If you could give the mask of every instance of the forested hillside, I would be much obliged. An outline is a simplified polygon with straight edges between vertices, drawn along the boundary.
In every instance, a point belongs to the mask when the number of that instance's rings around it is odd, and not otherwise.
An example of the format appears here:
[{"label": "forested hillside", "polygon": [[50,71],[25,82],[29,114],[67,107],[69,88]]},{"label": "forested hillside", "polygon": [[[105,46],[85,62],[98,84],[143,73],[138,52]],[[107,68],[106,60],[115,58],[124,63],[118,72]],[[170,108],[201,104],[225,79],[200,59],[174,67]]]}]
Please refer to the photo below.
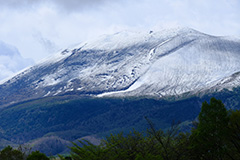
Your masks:
[{"label": "forested hillside", "polygon": [[[192,123],[194,124],[190,132],[184,132],[180,131],[180,124],[172,124],[168,130],[164,131],[161,129],[157,129],[151,119],[145,117],[145,120],[149,126],[143,131],[139,131],[133,130],[128,133],[109,134],[102,140],[100,144],[96,145],[85,139],[79,140],[77,144],[72,142],[70,155],[58,155],[58,157],[51,157],[51,159],[59,159],[63,160],[67,159],[72,160],[109,160],[113,159],[144,160],[199,160],[238,160],[240,156],[240,110],[227,110],[221,100],[219,100],[212,97],[209,103],[205,101],[202,104],[201,111],[197,119]],[[31,152],[23,148],[13,149],[11,147],[7,147],[0,152],[0,158],[9,157],[20,160],[34,160],[38,159],[45,160],[49,159],[42,153],[38,152]]]}]

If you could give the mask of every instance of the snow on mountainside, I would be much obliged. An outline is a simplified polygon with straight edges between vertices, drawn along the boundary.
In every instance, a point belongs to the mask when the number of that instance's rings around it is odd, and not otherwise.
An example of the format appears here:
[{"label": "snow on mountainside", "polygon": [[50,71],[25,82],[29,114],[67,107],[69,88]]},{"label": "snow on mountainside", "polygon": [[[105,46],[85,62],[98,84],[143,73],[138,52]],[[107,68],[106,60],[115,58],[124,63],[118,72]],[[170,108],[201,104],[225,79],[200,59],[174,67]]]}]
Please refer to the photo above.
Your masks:
[{"label": "snow on mountainside", "polygon": [[175,95],[180,95],[186,93],[193,94],[202,91],[215,91],[224,88],[230,89],[240,85],[240,40],[231,38],[210,36],[188,28],[178,28],[156,32],[152,31],[148,32],[120,32],[113,35],[103,36],[97,39],[83,43],[72,49],[67,49],[45,61],[28,69],[0,85],[0,104],[4,104],[29,99],[66,94],[93,95],[101,97],[104,96],[148,96],[161,97]]}]

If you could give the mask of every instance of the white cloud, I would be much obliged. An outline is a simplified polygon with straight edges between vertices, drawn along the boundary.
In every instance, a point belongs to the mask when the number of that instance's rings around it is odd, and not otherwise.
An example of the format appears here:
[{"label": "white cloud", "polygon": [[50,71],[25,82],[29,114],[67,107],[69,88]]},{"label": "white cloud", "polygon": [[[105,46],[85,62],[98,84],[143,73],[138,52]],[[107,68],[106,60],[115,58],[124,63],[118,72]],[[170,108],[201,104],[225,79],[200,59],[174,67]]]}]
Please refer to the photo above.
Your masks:
[{"label": "white cloud", "polygon": [[34,9],[40,5],[49,5],[53,4],[62,9],[70,11],[77,11],[86,7],[98,6],[98,5],[108,1],[111,1],[109,0],[66,0],[49,0],[20,0],[22,1],[16,0],[0,0],[1,8],[5,8],[5,7],[9,8],[18,9]]},{"label": "white cloud", "polygon": [[131,29],[138,29],[155,30],[162,27],[167,27],[177,25],[187,26],[209,34],[218,35],[235,35],[240,36],[240,1],[236,0],[173,0],[119,0],[115,1],[105,0],[42,0],[24,0],[26,1],[12,0],[4,1],[0,0],[1,11],[0,12],[0,19],[1,23],[0,30],[0,39],[8,43],[13,44],[18,48],[24,57],[31,58],[37,61],[62,48],[63,49],[73,44],[104,34],[116,32],[120,30]]},{"label": "white cloud", "polygon": [[14,47],[10,45],[6,44],[2,42],[0,42],[0,76],[0,80],[4,79],[11,76],[15,73],[22,69],[29,66],[33,64],[33,61],[29,59],[25,59],[21,57],[20,53],[18,52],[17,48]]}]

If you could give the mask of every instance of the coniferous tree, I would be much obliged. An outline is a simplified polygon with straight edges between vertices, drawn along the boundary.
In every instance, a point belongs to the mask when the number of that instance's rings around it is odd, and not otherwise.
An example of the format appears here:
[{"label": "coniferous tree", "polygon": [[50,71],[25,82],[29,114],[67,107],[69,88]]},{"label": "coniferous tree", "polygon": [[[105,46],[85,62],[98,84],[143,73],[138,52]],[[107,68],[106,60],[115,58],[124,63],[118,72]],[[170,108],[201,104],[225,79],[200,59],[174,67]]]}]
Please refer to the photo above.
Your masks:
[{"label": "coniferous tree", "polygon": [[203,102],[201,111],[198,118],[199,120],[199,124],[198,122],[197,128],[192,131],[191,140],[191,144],[190,148],[192,152],[191,157],[192,155],[192,159],[210,159],[212,160],[225,159],[226,156],[228,152],[227,151],[226,143],[229,135],[229,131],[228,127],[229,119],[228,113],[224,105],[221,101],[214,98],[211,98],[210,103],[209,105],[206,101],[204,102]]},{"label": "coniferous tree", "polygon": [[231,111],[230,114],[229,128],[230,130],[229,141],[228,145],[230,153],[229,152],[229,156],[233,157],[231,158],[233,159],[238,159],[240,156],[240,110],[235,110],[237,111]]}]

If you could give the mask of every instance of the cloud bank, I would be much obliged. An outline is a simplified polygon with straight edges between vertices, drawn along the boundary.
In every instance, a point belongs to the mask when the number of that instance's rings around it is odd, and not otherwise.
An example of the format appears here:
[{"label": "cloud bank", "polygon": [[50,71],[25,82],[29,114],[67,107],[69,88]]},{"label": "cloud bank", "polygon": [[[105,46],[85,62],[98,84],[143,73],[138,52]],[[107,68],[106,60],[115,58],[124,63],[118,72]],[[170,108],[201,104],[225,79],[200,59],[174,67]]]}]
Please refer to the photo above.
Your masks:
[{"label": "cloud bank", "polygon": [[176,26],[186,26],[208,34],[223,36],[228,35],[240,36],[240,1],[238,0],[174,0],[117,0],[115,1],[105,0],[25,0],[21,1],[17,0],[0,0],[0,19],[1,23],[0,30],[0,40],[16,46],[25,58],[32,58],[37,61],[71,45],[96,37],[103,34],[111,34],[123,30],[157,30],[161,28]]},{"label": "cloud bank", "polygon": [[1,4],[0,8],[15,9],[35,9],[39,7],[40,6],[48,5],[49,6],[55,6],[60,9],[62,9],[69,12],[78,11],[76,12],[80,11],[85,8],[87,9],[89,8],[98,6],[111,1],[109,0],[49,0],[21,0],[23,1],[17,0],[0,0],[0,4]]},{"label": "cloud bank", "polygon": [[11,76],[15,73],[24,68],[33,64],[33,61],[28,59],[24,59],[20,54],[18,50],[14,47],[10,45],[4,43],[0,41],[0,80],[2,80]]}]

